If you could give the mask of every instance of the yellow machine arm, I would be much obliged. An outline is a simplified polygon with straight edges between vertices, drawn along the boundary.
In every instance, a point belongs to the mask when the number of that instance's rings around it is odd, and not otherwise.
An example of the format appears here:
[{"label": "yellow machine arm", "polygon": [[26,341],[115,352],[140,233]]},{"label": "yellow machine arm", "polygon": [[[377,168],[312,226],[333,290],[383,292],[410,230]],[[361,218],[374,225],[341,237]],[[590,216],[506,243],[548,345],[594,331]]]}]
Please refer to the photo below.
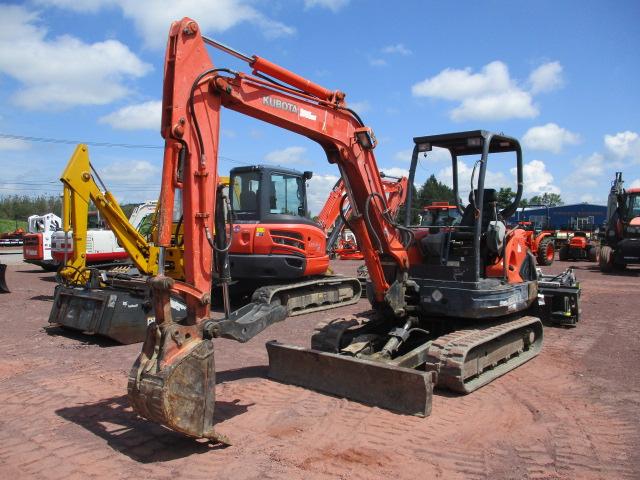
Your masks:
[{"label": "yellow machine arm", "polygon": [[[131,224],[112,194],[108,191],[91,165],[87,146],[81,143],[76,148],[61,177],[64,186],[63,195],[63,229],[66,235],[72,229],[73,252],[60,272],[61,276],[72,283],[83,284],[89,282],[90,272],[86,267],[87,220],[89,208],[89,201],[93,202],[100,214],[109,224],[116,237],[142,274],[153,275],[157,274],[159,249],[148,242]],[[98,186],[95,179],[101,183],[102,191]]]}]

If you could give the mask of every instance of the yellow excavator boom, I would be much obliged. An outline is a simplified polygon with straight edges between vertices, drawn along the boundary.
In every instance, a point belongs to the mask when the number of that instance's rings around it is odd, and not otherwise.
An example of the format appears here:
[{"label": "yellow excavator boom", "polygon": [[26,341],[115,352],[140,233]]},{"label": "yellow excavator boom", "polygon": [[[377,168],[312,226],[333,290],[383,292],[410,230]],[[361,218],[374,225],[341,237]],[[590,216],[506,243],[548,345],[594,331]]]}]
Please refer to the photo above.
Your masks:
[{"label": "yellow excavator boom", "polygon": [[[90,273],[86,266],[87,219],[91,200],[102,217],[107,221],[120,244],[125,250],[141,273],[149,275],[157,274],[159,250],[148,242],[131,224],[112,193],[108,191],[91,165],[87,145],[81,144],[76,147],[61,177],[63,184],[63,229],[66,235],[71,231],[73,250],[65,265],[60,272],[61,276],[72,283],[81,284],[88,282]],[[96,184],[96,179],[100,182],[103,190]]]}]

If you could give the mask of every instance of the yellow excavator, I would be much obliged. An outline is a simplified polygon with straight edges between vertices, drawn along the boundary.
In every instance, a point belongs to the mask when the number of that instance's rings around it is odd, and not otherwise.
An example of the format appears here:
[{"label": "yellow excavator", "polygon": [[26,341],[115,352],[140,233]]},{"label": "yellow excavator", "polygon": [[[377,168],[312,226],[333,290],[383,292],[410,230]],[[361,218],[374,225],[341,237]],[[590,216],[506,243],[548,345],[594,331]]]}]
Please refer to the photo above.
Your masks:
[{"label": "yellow excavator", "polygon": [[[69,257],[58,273],[59,282],[55,289],[54,302],[49,319],[49,323],[111,338],[121,343],[135,343],[143,340],[147,323],[153,320],[146,281],[147,276],[156,274],[158,269],[159,249],[133,226],[113,195],[106,187],[90,162],[87,145],[77,146],[61,177],[63,185],[63,230],[69,233],[74,248]],[[119,242],[128,254],[133,266],[118,266],[103,270],[96,267],[88,267],[86,261],[87,219],[91,201],[111,228]],[[165,248],[165,272],[173,278],[182,280],[183,276],[180,246]],[[178,300],[175,304],[176,314],[185,309]]]}]

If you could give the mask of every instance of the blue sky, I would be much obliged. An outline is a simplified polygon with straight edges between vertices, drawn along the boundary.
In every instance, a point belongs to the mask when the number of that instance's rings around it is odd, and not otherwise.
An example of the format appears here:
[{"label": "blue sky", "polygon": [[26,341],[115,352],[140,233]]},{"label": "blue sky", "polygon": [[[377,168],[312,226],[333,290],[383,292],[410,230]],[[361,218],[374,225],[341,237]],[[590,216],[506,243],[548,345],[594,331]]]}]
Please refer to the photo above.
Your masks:
[{"label": "blue sky", "polygon": [[[162,147],[158,126],[164,51],[170,21],[186,16],[194,18],[208,35],[250,55],[260,55],[329,88],[347,92],[347,101],[374,130],[379,141],[376,153],[379,166],[394,174],[407,171],[413,136],[483,128],[519,137],[524,145],[526,195],[557,191],[566,202],[592,201],[603,204],[614,172],[621,169],[628,185],[640,186],[640,60],[637,51],[640,40],[640,1],[548,1],[408,1],[390,2],[355,0],[197,0],[149,2],[130,0],[38,0],[0,3],[0,134]],[[310,184],[312,212],[317,213],[338,171],[326,162],[321,148],[307,139],[229,111],[223,111],[220,171],[222,175],[238,163],[276,163],[316,172]],[[74,146],[0,137],[0,193],[60,193],[59,176]],[[90,147],[91,159],[121,201],[139,201],[157,197],[162,148]],[[418,183],[431,173],[450,183],[448,161],[437,152],[420,161]],[[498,157],[489,167],[489,181],[496,186],[514,186],[511,162]],[[247,70],[240,62],[213,49],[209,51],[215,66]],[[461,168],[462,182],[470,168]]]}]

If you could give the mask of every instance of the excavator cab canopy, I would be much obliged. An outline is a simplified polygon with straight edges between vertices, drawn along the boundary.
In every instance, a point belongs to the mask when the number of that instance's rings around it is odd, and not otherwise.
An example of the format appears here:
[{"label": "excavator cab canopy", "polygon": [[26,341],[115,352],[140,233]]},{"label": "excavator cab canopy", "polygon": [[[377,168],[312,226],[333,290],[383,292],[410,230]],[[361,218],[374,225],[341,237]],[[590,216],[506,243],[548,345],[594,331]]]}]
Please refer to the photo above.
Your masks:
[{"label": "excavator cab canopy", "polygon": [[231,170],[230,175],[230,188],[231,206],[237,222],[286,223],[295,223],[306,217],[307,210],[306,187],[306,180],[311,178],[311,172],[301,172],[287,168],[259,165],[257,166],[238,167]]},{"label": "excavator cab canopy", "polygon": [[[452,179],[454,194],[459,212],[463,214],[464,208],[460,203],[458,173],[458,156],[481,155],[477,177],[472,176],[472,182],[477,182],[471,191],[469,201],[474,207],[478,205],[482,206],[493,198],[495,191],[487,190],[488,198],[484,198],[485,191],[484,186],[489,154],[515,152],[516,156],[517,186],[516,195],[511,204],[500,212],[503,218],[507,218],[514,214],[521,199],[523,188],[523,176],[522,153],[519,141],[512,137],[483,130],[469,131],[414,137],[414,149],[410,171],[409,183],[413,182],[419,154],[429,152],[435,147],[446,149],[450,152],[452,163]],[[406,204],[411,205],[410,197]],[[482,220],[480,214],[479,224]]]}]

